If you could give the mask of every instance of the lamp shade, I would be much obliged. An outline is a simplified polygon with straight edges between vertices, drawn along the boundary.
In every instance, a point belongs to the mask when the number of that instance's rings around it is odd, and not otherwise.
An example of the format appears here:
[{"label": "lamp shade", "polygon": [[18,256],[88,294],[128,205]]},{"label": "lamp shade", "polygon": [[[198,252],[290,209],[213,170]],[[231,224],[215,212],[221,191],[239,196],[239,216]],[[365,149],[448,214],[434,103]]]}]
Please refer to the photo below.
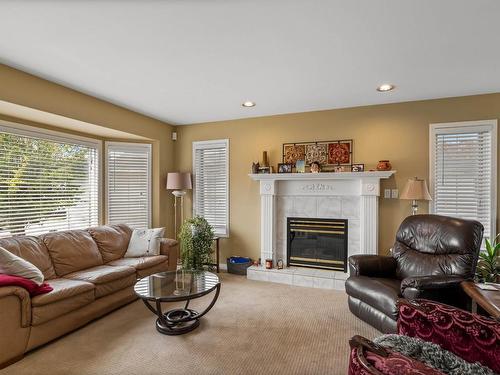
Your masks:
[{"label": "lamp shade", "polygon": [[191,173],[171,172],[173,173],[168,173],[167,178],[166,190],[188,190],[192,189]]},{"label": "lamp shade", "polygon": [[400,199],[419,200],[432,200],[432,199],[429,193],[427,185],[425,180],[421,180],[416,177],[413,179],[409,179],[400,195]]}]

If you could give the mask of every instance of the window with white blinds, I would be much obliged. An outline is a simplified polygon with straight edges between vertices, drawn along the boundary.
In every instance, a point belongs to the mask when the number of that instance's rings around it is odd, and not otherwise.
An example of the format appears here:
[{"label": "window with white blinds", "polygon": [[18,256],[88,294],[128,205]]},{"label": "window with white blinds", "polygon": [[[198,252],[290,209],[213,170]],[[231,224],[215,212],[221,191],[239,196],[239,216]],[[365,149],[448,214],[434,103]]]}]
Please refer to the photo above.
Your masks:
[{"label": "window with white blinds", "polygon": [[195,215],[204,217],[213,228],[216,235],[221,236],[229,236],[229,140],[220,140],[193,142],[193,161],[194,183],[194,202],[193,209]]},{"label": "window with white blinds", "polygon": [[495,236],[496,208],[496,162],[497,156],[496,121],[476,121],[472,122],[443,124],[430,124],[431,170],[430,182],[433,199],[431,203],[431,212],[438,214],[476,220],[480,221],[485,228],[484,237],[490,238]]},{"label": "window with white blinds", "polygon": [[34,235],[55,231],[85,228],[99,224],[99,152],[100,142],[80,137],[71,137],[58,133],[20,125],[1,122],[0,127],[0,237],[23,234]]},{"label": "window with white blinds", "polygon": [[112,142],[106,142],[106,182],[107,224],[114,224],[124,223],[134,228],[143,229],[151,227],[151,144],[145,144]]}]

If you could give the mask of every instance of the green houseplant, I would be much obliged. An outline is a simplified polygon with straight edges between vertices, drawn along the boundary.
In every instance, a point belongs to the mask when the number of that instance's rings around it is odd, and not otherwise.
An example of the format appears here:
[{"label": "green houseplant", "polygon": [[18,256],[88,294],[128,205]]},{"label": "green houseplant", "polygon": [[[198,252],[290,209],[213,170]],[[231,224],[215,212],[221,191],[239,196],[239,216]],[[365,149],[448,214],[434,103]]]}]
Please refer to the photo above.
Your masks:
[{"label": "green houseplant", "polygon": [[485,239],[485,243],[486,249],[480,252],[479,257],[477,268],[476,275],[480,281],[489,282],[499,282],[500,267],[500,263],[498,259],[500,252],[500,243],[498,240],[500,233],[491,243],[489,239]]},{"label": "green houseplant", "polygon": [[212,250],[212,243],[214,235],[213,229],[205,219],[199,216],[185,220],[181,227],[179,238],[181,250],[181,259],[183,269],[190,270],[202,270],[205,264],[210,263]]}]

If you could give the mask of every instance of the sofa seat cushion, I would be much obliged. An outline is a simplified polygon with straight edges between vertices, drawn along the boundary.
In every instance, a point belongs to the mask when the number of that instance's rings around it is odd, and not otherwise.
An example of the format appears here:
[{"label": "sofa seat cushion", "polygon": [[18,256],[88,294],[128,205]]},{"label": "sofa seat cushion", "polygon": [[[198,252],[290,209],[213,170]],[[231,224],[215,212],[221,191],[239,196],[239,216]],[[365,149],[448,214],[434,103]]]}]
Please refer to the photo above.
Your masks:
[{"label": "sofa seat cushion", "polygon": [[91,283],[82,281],[59,278],[50,280],[50,285],[53,289],[51,292],[33,297],[31,301],[32,307],[32,325],[38,325],[55,318],[70,312],[88,304],[95,300],[94,293],[95,286]]},{"label": "sofa seat cushion", "polygon": [[124,258],[110,262],[108,265],[115,266],[127,266],[135,268],[137,270],[141,270],[152,267],[164,262],[168,262],[168,256],[164,255],[159,255],[155,256],[144,257],[130,258]]},{"label": "sofa seat cushion", "polygon": [[396,320],[398,315],[397,306],[397,300],[401,297],[400,292],[400,280],[394,279],[378,278],[363,276],[350,276],[345,285],[347,294],[362,301],[392,318]]},{"label": "sofa seat cushion", "polygon": [[126,266],[114,266],[104,265],[90,268],[85,270],[74,272],[65,276],[65,278],[83,281],[91,283],[95,285],[95,297],[99,298],[132,285],[136,282],[136,273],[135,268]]},{"label": "sofa seat cushion", "polygon": [[83,230],[72,230],[70,231],[53,232],[45,234],[41,238],[47,247],[51,257],[56,273],[60,277],[73,272],[104,264],[103,263],[103,258],[96,244],[89,233]]}]

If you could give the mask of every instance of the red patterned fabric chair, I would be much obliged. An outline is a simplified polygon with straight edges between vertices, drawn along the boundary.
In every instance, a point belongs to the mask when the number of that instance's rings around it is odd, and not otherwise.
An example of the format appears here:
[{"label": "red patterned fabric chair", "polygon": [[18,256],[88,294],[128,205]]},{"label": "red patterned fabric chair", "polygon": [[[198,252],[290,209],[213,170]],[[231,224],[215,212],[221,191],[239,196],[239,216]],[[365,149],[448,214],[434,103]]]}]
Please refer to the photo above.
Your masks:
[{"label": "red patterned fabric chair", "polygon": [[[500,374],[500,322],[461,310],[450,306],[427,300],[418,300],[410,302],[405,300],[399,300],[398,334],[418,338],[436,344],[469,362],[478,362]],[[350,341],[351,349],[348,375],[414,375],[432,375],[443,374],[440,371],[391,350],[383,348],[360,336],[354,336]]]}]

